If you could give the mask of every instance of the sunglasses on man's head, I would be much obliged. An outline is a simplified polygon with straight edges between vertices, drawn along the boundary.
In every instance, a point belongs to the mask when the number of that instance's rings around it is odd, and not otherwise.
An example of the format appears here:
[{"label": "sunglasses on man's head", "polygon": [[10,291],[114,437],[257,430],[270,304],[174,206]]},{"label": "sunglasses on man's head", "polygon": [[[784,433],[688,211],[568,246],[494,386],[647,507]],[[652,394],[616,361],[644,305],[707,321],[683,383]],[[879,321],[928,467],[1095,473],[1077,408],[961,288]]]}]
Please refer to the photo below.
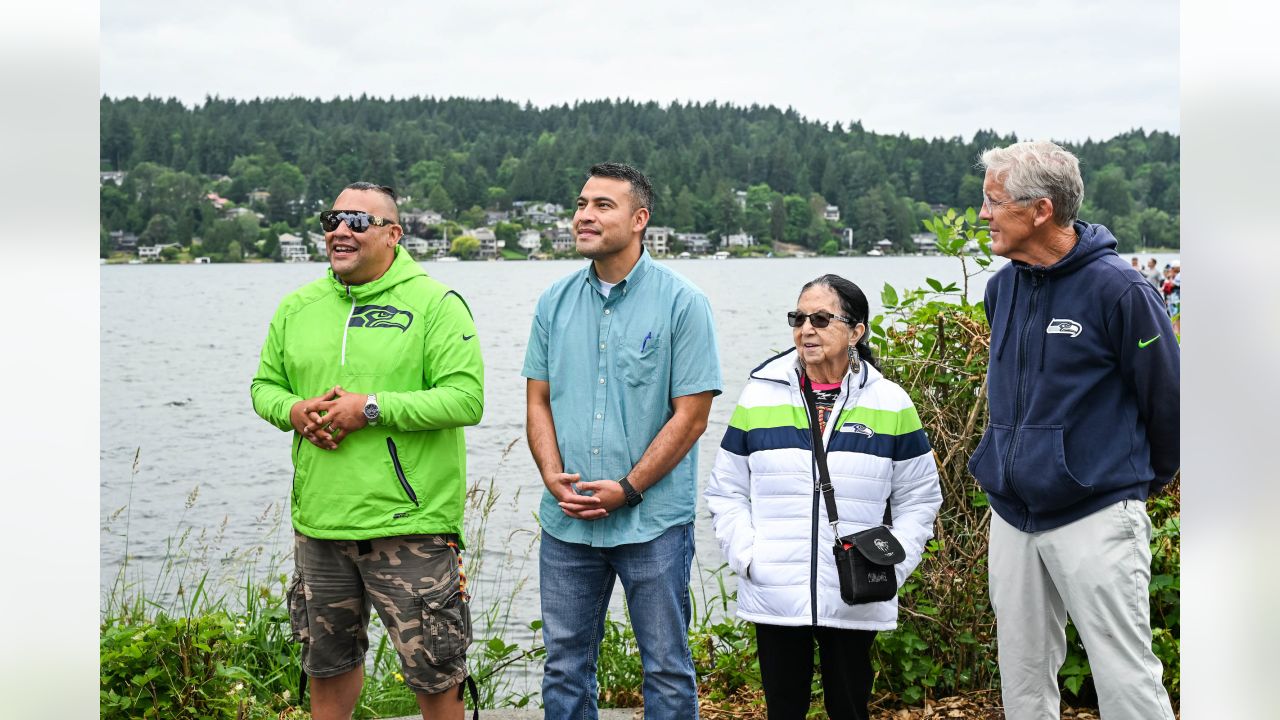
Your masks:
[{"label": "sunglasses on man's head", "polygon": [[351,231],[357,233],[362,233],[372,226],[383,226],[397,224],[392,220],[360,211],[328,210],[320,213],[321,226],[325,232],[334,232],[341,223],[345,222]]},{"label": "sunglasses on man's head", "polygon": [[802,326],[806,320],[809,320],[814,328],[823,328],[827,327],[832,319],[838,319],[850,325],[855,325],[853,321],[846,317],[822,311],[809,314],[794,311],[786,313],[789,326],[794,328],[798,328]]}]

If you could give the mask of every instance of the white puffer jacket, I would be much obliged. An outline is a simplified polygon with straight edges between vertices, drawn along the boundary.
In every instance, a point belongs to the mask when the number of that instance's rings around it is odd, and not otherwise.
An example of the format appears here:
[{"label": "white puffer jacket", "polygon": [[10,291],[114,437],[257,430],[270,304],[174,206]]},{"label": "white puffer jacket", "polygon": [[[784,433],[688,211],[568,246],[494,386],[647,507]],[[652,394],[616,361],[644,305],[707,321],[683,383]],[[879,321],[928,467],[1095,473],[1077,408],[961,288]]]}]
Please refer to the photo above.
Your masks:
[{"label": "white puffer jacket", "polygon": [[[799,367],[794,348],[765,362],[751,373],[722,442],[704,494],[712,514],[716,537],[731,569],[739,576],[737,616],[749,621],[788,626],[810,625],[865,630],[890,630],[896,627],[898,599],[853,606],[842,601],[832,551],[834,536],[820,492],[808,417],[799,382]],[[913,404],[904,390],[864,362],[859,376],[847,373],[824,435],[829,470],[835,490],[841,537],[880,524],[888,501],[892,514],[892,533],[904,546],[907,558],[896,566],[899,587],[919,562],[941,502],[936,462]]]}]

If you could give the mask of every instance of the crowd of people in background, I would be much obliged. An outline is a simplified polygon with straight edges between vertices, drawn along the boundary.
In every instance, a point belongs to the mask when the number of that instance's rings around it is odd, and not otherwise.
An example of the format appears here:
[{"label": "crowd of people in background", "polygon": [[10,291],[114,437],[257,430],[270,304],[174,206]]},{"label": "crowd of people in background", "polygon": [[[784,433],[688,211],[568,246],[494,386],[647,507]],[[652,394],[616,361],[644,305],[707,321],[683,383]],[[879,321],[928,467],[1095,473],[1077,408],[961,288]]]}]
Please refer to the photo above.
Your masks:
[{"label": "crowd of people in background", "polygon": [[1131,257],[1131,266],[1146,278],[1148,282],[1160,292],[1164,298],[1166,310],[1171,319],[1175,332],[1180,333],[1180,260],[1175,259],[1165,265],[1161,270],[1157,259],[1153,257],[1149,259],[1145,267],[1141,265],[1138,257]]}]

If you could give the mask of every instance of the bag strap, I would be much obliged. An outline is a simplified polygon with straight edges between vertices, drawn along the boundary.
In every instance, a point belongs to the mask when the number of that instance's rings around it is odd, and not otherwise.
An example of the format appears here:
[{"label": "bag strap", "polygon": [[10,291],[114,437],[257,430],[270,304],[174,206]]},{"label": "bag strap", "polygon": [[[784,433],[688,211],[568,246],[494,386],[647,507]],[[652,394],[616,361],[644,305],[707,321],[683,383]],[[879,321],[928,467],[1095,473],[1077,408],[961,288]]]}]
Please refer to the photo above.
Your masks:
[{"label": "bag strap", "polygon": [[817,415],[818,412],[816,398],[807,374],[802,376],[801,386],[807,410],[810,416],[810,427],[815,459],[819,475],[819,489],[822,494],[831,526],[837,538],[836,526],[838,522],[838,515],[834,491],[828,468],[825,448],[823,443],[821,430]]},{"label": "bag strap", "polygon": [[[810,418],[810,428],[816,463],[818,468],[821,491],[833,531],[838,541],[839,535],[837,529],[838,515],[834,493],[834,487],[831,481],[827,464],[827,454],[822,441],[822,435],[817,417],[818,409],[815,395],[807,375],[803,375],[801,385],[802,391]],[[881,523],[889,528],[893,526],[891,502],[887,500]]]},{"label": "bag strap", "polygon": [[464,679],[464,682],[458,685],[458,694],[460,700],[464,699],[464,686],[469,693],[472,701],[473,712],[472,716],[473,720],[479,720],[480,716],[479,711],[479,702],[477,686],[475,681],[469,673]]}]

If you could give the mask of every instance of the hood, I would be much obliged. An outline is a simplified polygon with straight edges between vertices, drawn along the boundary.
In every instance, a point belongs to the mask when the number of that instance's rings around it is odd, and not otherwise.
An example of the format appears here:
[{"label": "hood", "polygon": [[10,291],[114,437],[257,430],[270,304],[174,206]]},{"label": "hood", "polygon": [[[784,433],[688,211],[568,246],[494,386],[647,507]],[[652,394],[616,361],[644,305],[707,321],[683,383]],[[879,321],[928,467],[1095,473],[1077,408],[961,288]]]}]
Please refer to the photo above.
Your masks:
[{"label": "hood", "polygon": [[1069,274],[1098,258],[1115,252],[1117,240],[1107,227],[1097,224],[1091,224],[1078,220],[1072,224],[1077,236],[1077,242],[1065,256],[1049,267],[1033,266],[1020,261],[1012,261],[1012,265],[1018,270],[1028,272],[1036,272],[1051,277]]},{"label": "hood", "polygon": [[375,280],[361,285],[348,286],[337,277],[331,268],[327,271],[331,284],[336,292],[344,298],[353,298],[359,301],[374,297],[401,283],[427,274],[402,246],[396,245],[393,262],[385,273]]},{"label": "hood", "polygon": [[[774,382],[799,388],[799,360],[795,346],[768,359],[752,370],[748,376],[752,379]],[[881,373],[869,363],[864,360],[860,364],[861,371],[855,379],[847,370],[842,383],[854,379],[860,389],[875,382],[882,377]]]},{"label": "hood", "polygon": [[[1021,284],[1025,281],[1044,284],[1043,297],[1040,303],[1039,327],[1046,327],[1051,319],[1050,308],[1053,303],[1056,279],[1064,278],[1092,262],[1116,254],[1117,240],[1108,228],[1099,224],[1091,224],[1077,220],[1072,224],[1077,236],[1077,242],[1065,256],[1050,266],[1033,266],[1017,260],[1010,262],[1013,273],[1011,297],[1008,301],[1009,312],[1005,313],[1006,321],[996,355],[997,359],[1002,359],[1013,332],[1014,314]],[[1039,371],[1043,371],[1047,340],[1042,332],[1039,337],[1040,343]]]}]

